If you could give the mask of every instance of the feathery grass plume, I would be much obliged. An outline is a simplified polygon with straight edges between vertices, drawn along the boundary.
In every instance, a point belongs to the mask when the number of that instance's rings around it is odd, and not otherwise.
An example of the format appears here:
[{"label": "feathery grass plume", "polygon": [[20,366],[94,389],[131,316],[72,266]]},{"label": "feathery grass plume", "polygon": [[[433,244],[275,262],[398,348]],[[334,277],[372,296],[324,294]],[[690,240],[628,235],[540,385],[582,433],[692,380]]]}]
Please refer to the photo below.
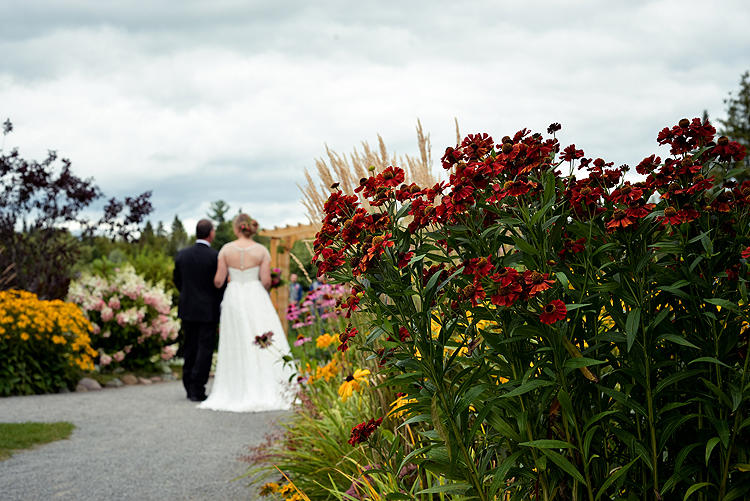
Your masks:
[{"label": "feathery grass plume", "polygon": [[310,283],[313,282],[312,281],[303,264],[300,260],[295,254],[290,251],[289,253],[291,258],[295,261],[304,275],[309,284]]},{"label": "feathery grass plume", "polygon": [[[439,178],[432,172],[431,144],[429,134],[425,134],[419,119],[416,127],[419,156],[404,155],[400,156],[388,152],[383,138],[378,134],[378,148],[373,148],[364,140],[361,144],[361,150],[355,149],[348,157],[335,152],[326,145],[326,158],[315,159],[315,164],[319,181],[316,181],[311,173],[305,168],[306,185],[299,187],[302,193],[302,202],[306,209],[309,220],[314,224],[320,224],[324,217],[323,206],[329,195],[331,185],[337,182],[344,193],[353,193],[358,186],[360,179],[380,172],[390,166],[398,166],[404,169],[406,176],[405,182],[408,184],[413,182],[422,187],[433,186]],[[364,207],[369,208],[365,200],[359,197]],[[374,167],[374,173],[369,171],[370,166]]]}]

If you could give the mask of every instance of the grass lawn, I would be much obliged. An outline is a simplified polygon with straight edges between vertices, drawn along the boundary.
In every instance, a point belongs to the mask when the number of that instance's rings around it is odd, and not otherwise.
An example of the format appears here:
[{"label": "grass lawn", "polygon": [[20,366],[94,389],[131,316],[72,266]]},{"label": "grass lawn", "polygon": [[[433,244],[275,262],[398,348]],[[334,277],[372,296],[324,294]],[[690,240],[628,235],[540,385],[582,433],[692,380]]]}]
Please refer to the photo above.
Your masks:
[{"label": "grass lawn", "polygon": [[74,424],[67,422],[44,423],[28,422],[23,423],[0,423],[0,461],[8,459],[15,450],[28,449],[36,445],[48,443],[54,441],[68,438],[71,434],[74,428]]}]

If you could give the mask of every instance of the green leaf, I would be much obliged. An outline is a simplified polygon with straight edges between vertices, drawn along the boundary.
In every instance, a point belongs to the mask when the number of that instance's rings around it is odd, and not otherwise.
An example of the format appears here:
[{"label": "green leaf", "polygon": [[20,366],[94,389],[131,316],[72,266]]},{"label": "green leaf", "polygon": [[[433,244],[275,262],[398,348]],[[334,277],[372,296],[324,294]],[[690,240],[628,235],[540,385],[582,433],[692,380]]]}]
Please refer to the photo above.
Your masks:
[{"label": "green leaf", "polygon": [[688,365],[690,365],[694,363],[702,362],[711,363],[723,366],[731,369],[731,367],[725,363],[713,357],[699,357],[689,362]]},{"label": "green leaf", "polygon": [[683,499],[683,501],[687,500],[693,493],[707,486],[712,486],[714,485],[709,482],[701,482],[703,483],[698,483],[693,485],[687,490],[685,495]]},{"label": "green leaf", "polygon": [[453,483],[451,484],[439,485],[428,488],[417,492],[416,495],[424,494],[443,493],[451,492],[452,493],[464,493],[472,487],[468,484],[464,483]]},{"label": "green leaf", "polygon": [[537,255],[538,251],[535,247],[525,240],[519,237],[513,237],[514,244],[523,252],[530,255]]},{"label": "green leaf", "polygon": [[538,449],[555,464],[581,484],[585,484],[584,476],[579,472],[572,463],[562,455],[554,451],[547,449]]},{"label": "green leaf", "polygon": [[659,339],[663,339],[674,343],[680,345],[696,349],[699,349],[699,347],[692,343],[688,341],[683,337],[675,334],[664,334],[659,337]]},{"label": "green leaf", "polygon": [[570,311],[578,309],[587,306],[588,306],[592,303],[568,303],[570,304],[566,304],[566,307],[567,311]]},{"label": "green leaf", "polygon": [[640,322],[641,310],[639,307],[634,307],[628,314],[626,321],[627,350],[629,352],[635,340],[638,330]]},{"label": "green leaf", "polygon": [[385,497],[386,500],[412,500],[413,498],[414,497],[398,492],[390,492],[392,493],[388,493]]},{"label": "green leaf", "polygon": [[541,449],[551,449],[570,448],[574,448],[576,447],[567,442],[559,440],[547,439],[540,439],[531,441],[519,443],[518,445],[523,446]]},{"label": "green leaf", "polygon": [[606,363],[607,362],[590,358],[582,357],[577,358],[570,358],[564,362],[564,367],[569,368],[575,369],[583,367],[587,367]]},{"label": "green leaf", "polygon": [[554,382],[545,380],[533,379],[527,381],[520,386],[509,392],[500,396],[503,398],[515,397],[524,394],[533,390],[542,387],[551,386],[555,384]]},{"label": "green leaf", "polygon": [[720,439],[719,437],[713,437],[708,441],[706,445],[705,456],[705,461],[707,467],[712,452],[715,446],[719,443]]},{"label": "green leaf", "polygon": [[587,420],[584,426],[584,431],[590,427],[597,422],[603,418],[610,415],[617,413],[617,410],[607,410],[609,411],[604,411],[597,414],[593,416]]},{"label": "green leaf", "polygon": [[603,494],[605,494],[606,490],[629,470],[632,466],[639,458],[637,457],[632,460],[626,465],[622,467],[616,468],[610,475],[596,494],[595,501],[598,501]]},{"label": "green leaf", "polygon": [[739,311],[737,304],[727,300],[719,298],[704,298],[704,302],[711,304],[737,312]]}]

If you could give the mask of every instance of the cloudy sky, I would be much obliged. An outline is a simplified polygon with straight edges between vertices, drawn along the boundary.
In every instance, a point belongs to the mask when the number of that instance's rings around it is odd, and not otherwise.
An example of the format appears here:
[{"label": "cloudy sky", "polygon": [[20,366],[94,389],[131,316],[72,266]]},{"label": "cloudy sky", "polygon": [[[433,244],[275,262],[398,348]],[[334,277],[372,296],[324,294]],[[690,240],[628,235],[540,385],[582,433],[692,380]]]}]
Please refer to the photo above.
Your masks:
[{"label": "cloudy sky", "polygon": [[707,111],[713,119],[724,117],[724,98],[738,87],[740,75],[750,68],[750,8],[745,0],[705,1],[482,0],[456,1],[423,0],[364,2],[324,0],[179,0],[167,1],[115,0],[0,0],[0,120],[10,117],[16,129],[5,141],[5,147],[18,146],[24,157],[41,159],[49,148],[72,160],[76,174],[93,177],[107,195],[123,196],[153,189],[154,222],[179,216],[189,224],[205,214],[211,201],[221,199],[252,214],[265,227],[306,221],[297,185],[328,146],[343,154],[381,134],[390,149],[400,154],[416,154],[415,122],[420,118],[433,143],[433,158],[438,161],[445,147],[455,142],[454,116],[458,119],[462,133],[487,132],[497,139],[524,127],[543,131],[550,122],[561,122],[560,141],[617,163],[635,163],[656,150],[655,136],[662,127]]}]

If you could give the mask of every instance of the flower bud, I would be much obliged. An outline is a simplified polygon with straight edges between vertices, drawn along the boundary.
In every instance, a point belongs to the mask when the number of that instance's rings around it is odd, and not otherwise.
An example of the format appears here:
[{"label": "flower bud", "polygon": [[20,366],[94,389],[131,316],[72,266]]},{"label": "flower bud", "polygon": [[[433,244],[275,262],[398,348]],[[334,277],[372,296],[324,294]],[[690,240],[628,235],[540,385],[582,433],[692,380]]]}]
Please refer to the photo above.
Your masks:
[{"label": "flower bud", "polygon": [[690,121],[686,118],[684,118],[680,120],[678,124],[681,128],[688,128],[690,124]]},{"label": "flower bud", "polygon": [[720,136],[717,142],[719,146],[720,145],[723,146],[728,144],[729,140],[727,136]]}]

